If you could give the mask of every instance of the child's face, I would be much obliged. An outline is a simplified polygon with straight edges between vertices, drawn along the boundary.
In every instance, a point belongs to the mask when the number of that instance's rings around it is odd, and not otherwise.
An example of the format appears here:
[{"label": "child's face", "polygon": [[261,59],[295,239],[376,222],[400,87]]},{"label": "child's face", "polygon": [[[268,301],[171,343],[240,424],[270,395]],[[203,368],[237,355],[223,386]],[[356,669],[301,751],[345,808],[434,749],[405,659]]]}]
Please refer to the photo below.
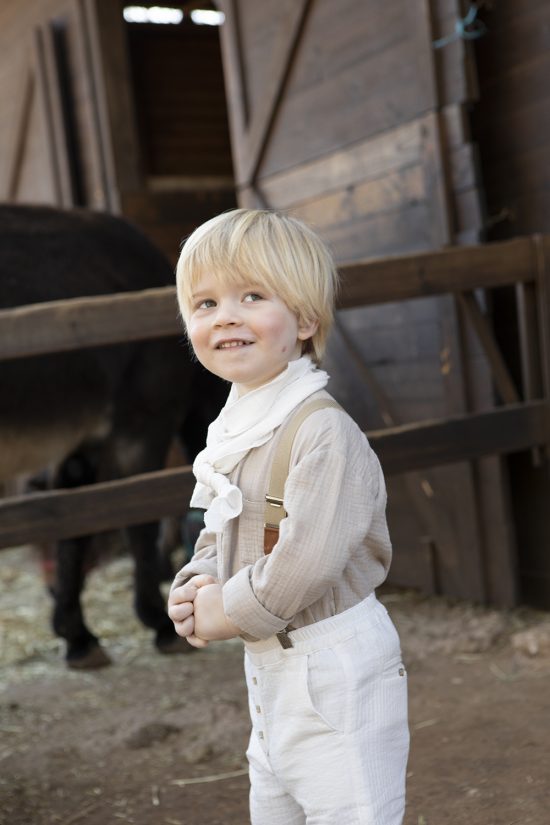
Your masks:
[{"label": "child's face", "polygon": [[301,357],[302,341],[312,336],[318,324],[302,324],[295,315],[279,297],[266,291],[263,287],[251,283],[225,284],[207,274],[202,276],[194,289],[192,310],[187,324],[189,336],[197,358],[209,371],[226,380],[236,384],[241,395],[270,381],[285,369],[289,361]]}]

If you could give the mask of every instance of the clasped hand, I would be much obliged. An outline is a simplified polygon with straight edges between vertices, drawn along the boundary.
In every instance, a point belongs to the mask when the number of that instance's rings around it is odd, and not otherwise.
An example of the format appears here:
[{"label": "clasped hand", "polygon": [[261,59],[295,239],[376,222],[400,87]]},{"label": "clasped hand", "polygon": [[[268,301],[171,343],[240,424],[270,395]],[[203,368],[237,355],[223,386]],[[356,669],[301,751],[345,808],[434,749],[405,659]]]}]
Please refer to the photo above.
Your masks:
[{"label": "clasped hand", "polygon": [[191,645],[198,648],[205,647],[209,641],[233,638],[241,632],[225,615],[223,607],[222,587],[214,577],[206,574],[201,574],[193,577],[184,584],[171,590],[168,601],[168,614],[172,620],[177,634],[186,638]]}]

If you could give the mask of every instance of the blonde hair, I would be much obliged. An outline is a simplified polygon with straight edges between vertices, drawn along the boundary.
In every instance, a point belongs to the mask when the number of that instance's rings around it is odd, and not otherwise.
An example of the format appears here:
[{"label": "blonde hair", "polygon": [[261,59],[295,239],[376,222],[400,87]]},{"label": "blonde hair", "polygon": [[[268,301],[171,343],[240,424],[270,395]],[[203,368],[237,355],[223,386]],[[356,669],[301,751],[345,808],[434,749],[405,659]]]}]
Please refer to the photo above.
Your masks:
[{"label": "blonde hair", "polygon": [[176,269],[177,296],[181,314],[187,324],[192,311],[192,294],[201,276],[207,272],[223,282],[236,283],[251,282],[259,285],[281,298],[303,323],[318,322],[318,328],[311,338],[304,342],[304,348],[318,364],[323,355],[334,314],[334,305],[338,283],[338,276],[331,254],[317,235],[298,219],[276,212],[264,210],[235,209],[212,218],[197,228],[184,243]]}]

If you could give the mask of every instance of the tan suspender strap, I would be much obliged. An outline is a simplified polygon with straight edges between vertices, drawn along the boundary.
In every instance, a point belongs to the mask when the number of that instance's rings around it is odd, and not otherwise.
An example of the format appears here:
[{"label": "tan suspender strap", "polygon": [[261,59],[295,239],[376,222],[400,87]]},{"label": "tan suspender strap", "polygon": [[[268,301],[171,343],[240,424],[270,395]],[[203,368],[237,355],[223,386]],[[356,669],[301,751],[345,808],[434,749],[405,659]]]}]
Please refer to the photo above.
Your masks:
[{"label": "tan suspender strap", "polygon": [[292,417],[282,435],[273,460],[268,491],[265,497],[266,501],[264,520],[264,554],[270,554],[278,539],[279,526],[286,513],[283,506],[284,488],[289,471],[291,451],[295,436],[298,430],[307,417],[315,411],[332,407],[341,409],[340,405],[332,399],[319,399],[303,405]]}]

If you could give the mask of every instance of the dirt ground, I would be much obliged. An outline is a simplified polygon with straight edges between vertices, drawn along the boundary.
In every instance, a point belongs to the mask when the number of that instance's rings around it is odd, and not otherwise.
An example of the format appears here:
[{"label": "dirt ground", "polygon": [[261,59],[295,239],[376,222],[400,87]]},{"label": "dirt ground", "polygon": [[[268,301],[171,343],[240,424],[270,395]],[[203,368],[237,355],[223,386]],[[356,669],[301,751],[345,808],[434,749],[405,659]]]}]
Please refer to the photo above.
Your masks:
[{"label": "dirt ground", "polygon": [[[153,651],[150,635],[133,617],[131,606],[131,570],[129,561],[121,558],[91,573],[84,599],[91,628],[101,636],[115,664],[95,673],[66,671],[61,646],[48,629],[50,604],[31,552],[24,548],[2,552],[0,579],[0,825],[116,825],[123,822],[144,825],[246,825],[248,788],[244,752],[249,729],[242,671],[242,649],[239,641],[219,643],[193,655],[164,657]],[[390,590],[381,596],[400,631],[409,674],[412,747],[409,768],[406,825],[548,825],[550,818],[550,615],[527,610],[506,613]]]}]

